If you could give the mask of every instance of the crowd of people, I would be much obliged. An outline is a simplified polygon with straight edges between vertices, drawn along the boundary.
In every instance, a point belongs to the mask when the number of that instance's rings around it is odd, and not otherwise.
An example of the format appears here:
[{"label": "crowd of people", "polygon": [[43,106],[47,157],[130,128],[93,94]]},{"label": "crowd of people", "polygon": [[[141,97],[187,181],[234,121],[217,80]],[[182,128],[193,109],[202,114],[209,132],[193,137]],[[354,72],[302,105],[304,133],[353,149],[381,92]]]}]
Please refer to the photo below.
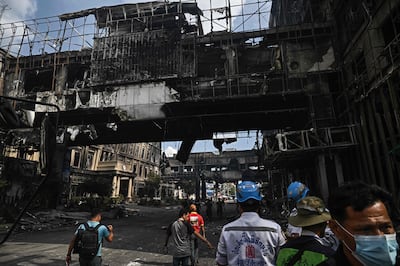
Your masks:
[{"label": "crowd of people", "polygon": [[[390,265],[400,265],[398,239],[395,231],[399,225],[399,213],[390,194],[380,187],[357,181],[350,182],[342,185],[330,193],[327,205],[321,198],[311,195],[309,188],[301,182],[294,182],[289,185],[286,196],[295,203],[296,207],[292,209],[288,219],[289,227],[284,231],[279,224],[271,220],[264,219],[259,215],[262,205],[262,197],[258,184],[252,181],[243,181],[237,185],[236,197],[239,213],[239,217],[223,226],[216,249],[216,265],[223,265],[341,265],[377,265],[381,266]],[[215,247],[207,240],[204,218],[198,212],[198,206],[191,204],[180,209],[177,220],[169,225],[165,242],[165,249],[168,245],[169,239],[172,238],[172,247],[173,265],[181,266],[198,265],[199,239],[211,249]],[[99,250],[93,259],[80,258],[81,265],[101,265],[101,242],[103,238],[112,242],[113,234],[112,226],[102,226],[98,232],[99,236]],[[74,242],[79,230],[86,230],[81,225],[75,233],[74,237],[68,249],[66,261],[70,262]],[[101,213],[93,213],[92,218],[89,222],[92,227],[98,225],[101,219]],[[224,204],[220,203],[218,216],[222,215]],[[208,219],[213,217],[206,212]]]}]

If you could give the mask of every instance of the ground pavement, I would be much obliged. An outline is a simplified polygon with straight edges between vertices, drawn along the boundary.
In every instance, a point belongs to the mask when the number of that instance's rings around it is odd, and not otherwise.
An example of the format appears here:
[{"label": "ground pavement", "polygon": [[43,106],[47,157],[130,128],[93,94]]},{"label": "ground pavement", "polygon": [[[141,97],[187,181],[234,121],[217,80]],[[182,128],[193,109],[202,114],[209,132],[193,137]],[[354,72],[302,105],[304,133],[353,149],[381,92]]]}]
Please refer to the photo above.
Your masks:
[{"label": "ground pavement", "polygon": [[[164,207],[160,208],[155,208],[136,206],[140,209],[138,215],[117,220],[109,219],[110,220],[103,219],[103,223],[108,224],[112,223],[115,229],[114,241],[111,243],[104,243],[103,254],[103,265],[116,266],[151,265],[172,265],[172,256],[164,253],[165,229],[169,223],[175,220],[179,207],[169,208]],[[53,266],[61,265],[65,265],[65,257],[68,245],[76,226],[72,225],[70,227],[66,227],[55,230],[43,232],[28,232],[13,234],[9,241],[0,246],[0,265],[17,265],[22,266],[45,265]],[[213,220],[206,220],[206,231],[207,237],[214,246],[217,246],[219,235],[223,225],[230,220],[225,217],[217,219],[215,216]],[[200,256],[199,265],[215,265],[215,250],[208,250],[206,245],[200,244]],[[235,214],[235,206],[227,204],[226,209],[228,218]],[[71,266],[79,265],[77,255],[73,255]]]}]

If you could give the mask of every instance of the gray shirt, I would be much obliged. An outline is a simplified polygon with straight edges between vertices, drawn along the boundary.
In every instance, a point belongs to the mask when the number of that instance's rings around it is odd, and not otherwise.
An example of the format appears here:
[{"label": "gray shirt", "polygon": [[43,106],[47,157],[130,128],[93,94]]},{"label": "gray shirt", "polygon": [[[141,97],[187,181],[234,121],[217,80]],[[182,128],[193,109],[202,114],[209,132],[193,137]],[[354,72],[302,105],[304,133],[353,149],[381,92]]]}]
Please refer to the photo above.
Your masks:
[{"label": "gray shirt", "polygon": [[179,219],[170,225],[167,231],[167,233],[170,237],[172,234],[173,242],[173,251],[172,253],[173,257],[186,257],[191,255],[190,244],[190,236],[194,231],[189,222],[183,220],[183,219],[179,218]]}]

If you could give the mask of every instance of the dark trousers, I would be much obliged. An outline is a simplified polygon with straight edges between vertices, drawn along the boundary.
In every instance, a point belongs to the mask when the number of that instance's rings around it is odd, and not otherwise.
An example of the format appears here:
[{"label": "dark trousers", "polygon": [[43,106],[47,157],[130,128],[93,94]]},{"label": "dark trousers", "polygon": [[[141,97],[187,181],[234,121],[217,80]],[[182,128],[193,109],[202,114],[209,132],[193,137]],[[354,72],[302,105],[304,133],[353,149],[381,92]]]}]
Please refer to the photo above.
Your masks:
[{"label": "dark trousers", "polygon": [[173,266],[190,266],[189,262],[190,260],[190,256],[186,256],[188,257],[173,257]]},{"label": "dark trousers", "polygon": [[81,257],[79,257],[80,266],[101,266],[102,264],[102,258],[100,256],[96,256],[94,257],[89,259]]},{"label": "dark trousers", "polygon": [[199,245],[198,240],[193,234],[191,237],[191,266],[196,265],[196,264],[198,260],[199,254]]}]

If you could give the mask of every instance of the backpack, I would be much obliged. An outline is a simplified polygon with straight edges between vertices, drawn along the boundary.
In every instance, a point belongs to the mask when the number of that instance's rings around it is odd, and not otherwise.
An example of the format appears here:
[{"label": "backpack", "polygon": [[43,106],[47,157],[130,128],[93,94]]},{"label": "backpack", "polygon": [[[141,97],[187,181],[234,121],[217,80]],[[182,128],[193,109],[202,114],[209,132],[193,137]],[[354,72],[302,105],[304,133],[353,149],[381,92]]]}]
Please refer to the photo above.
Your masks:
[{"label": "backpack", "polygon": [[83,224],[85,228],[86,229],[78,229],[78,231],[74,244],[73,253],[77,253],[81,256],[85,258],[93,258],[97,253],[99,248],[98,229],[102,224],[98,224],[96,227],[91,227],[85,222]]}]

